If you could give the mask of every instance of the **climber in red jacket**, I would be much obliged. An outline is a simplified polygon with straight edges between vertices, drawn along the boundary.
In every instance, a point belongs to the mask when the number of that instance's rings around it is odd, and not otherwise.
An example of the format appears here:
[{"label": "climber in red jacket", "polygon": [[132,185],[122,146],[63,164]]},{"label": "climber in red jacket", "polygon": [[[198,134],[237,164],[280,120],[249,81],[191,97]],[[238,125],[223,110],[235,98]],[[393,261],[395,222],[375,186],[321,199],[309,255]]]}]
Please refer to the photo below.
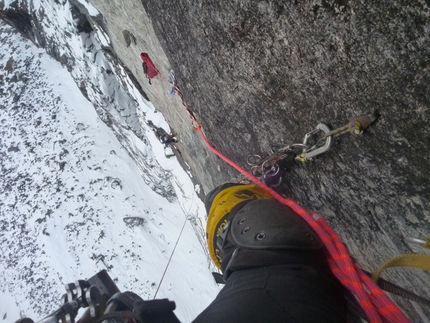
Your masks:
[{"label": "climber in red jacket", "polygon": [[159,73],[158,69],[155,66],[151,59],[147,53],[141,53],[140,56],[143,62],[142,65],[143,70],[145,74],[148,78],[149,83],[151,84],[151,79],[158,75]]}]

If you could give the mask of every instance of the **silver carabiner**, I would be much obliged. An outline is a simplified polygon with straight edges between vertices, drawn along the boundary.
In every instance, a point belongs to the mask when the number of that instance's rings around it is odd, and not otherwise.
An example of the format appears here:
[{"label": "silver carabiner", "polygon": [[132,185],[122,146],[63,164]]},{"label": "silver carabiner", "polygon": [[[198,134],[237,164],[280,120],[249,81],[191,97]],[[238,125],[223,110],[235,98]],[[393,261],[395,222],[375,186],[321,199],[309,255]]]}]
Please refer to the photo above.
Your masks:
[{"label": "silver carabiner", "polygon": [[[295,159],[302,162],[305,162],[320,154],[324,153],[329,150],[330,147],[332,142],[332,136],[328,136],[327,138],[326,136],[325,142],[323,146],[317,147],[318,143],[315,145],[307,149],[303,149],[302,154],[298,155]],[[328,126],[324,124],[318,124],[316,128],[312,131],[306,134],[303,141],[303,145],[307,146],[307,142],[311,136],[315,134],[320,131],[324,132],[324,134],[326,134],[330,132],[330,130]]]},{"label": "silver carabiner", "polygon": [[408,237],[406,237],[406,240],[412,243],[418,244],[421,245],[425,245],[427,242],[425,240],[416,238]]}]

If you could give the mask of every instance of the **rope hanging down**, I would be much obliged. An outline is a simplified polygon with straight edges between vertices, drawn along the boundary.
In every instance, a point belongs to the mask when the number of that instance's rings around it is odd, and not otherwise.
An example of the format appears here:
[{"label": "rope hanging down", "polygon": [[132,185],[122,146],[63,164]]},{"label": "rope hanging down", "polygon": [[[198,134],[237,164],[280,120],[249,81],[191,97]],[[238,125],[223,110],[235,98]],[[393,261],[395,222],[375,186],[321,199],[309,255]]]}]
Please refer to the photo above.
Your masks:
[{"label": "rope hanging down", "polygon": [[187,221],[187,216],[185,219],[179,235],[176,242],[173,250],[170,256],[167,264],[161,278],[156,291],[154,295],[153,299],[155,299],[157,295],[161,285],[164,279],[166,273],[170,264],[174,254],[177,246],[181,237],[185,226]]},{"label": "rope hanging down", "polygon": [[180,239],[181,239],[183,232],[183,231],[188,220],[189,214],[194,201],[194,194],[190,205],[190,206],[187,212],[186,212],[181,204],[180,205],[182,210],[185,215],[185,219],[183,225],[179,234],[176,242],[168,261],[166,266],[159,283],[156,291],[153,298],[155,300],[162,283],[164,279],[166,273],[170,265],[172,259],[175,252]]},{"label": "rope hanging down", "polygon": [[[343,285],[355,295],[371,323],[381,323],[387,320],[390,322],[405,323],[410,321],[390,298],[372,281],[370,277],[363,272],[353,261],[348,252],[346,247],[339,237],[329,225],[321,218],[316,219],[310,214],[295,202],[282,196],[225,156],[211,145],[204,133],[200,124],[195,116],[185,103],[181,92],[178,86],[174,84],[174,89],[181,99],[183,104],[190,116],[194,127],[200,134],[203,140],[211,151],[239,172],[247,177],[253,182],[265,190],[281,203],[289,207],[297,214],[303,218],[314,230],[323,242],[328,252],[330,267],[333,273]],[[162,78],[168,81],[164,76],[160,74]]]}]

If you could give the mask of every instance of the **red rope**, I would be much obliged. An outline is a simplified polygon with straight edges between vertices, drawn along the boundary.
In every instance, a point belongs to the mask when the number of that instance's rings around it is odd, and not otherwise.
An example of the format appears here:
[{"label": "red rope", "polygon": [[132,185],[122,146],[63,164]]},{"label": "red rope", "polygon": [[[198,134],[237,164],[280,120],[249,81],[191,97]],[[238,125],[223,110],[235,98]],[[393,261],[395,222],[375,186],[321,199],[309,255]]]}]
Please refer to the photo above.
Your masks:
[{"label": "red rope", "polygon": [[[246,176],[257,185],[265,190],[281,203],[289,207],[297,214],[303,218],[314,230],[318,235],[326,247],[329,255],[328,260],[331,270],[340,282],[356,296],[371,323],[378,323],[383,322],[382,317],[390,322],[407,323],[411,321],[404,314],[397,305],[393,303],[385,293],[355,264],[350,256],[346,247],[339,237],[329,225],[321,218],[315,220],[312,215],[295,202],[282,196],[225,156],[212,146],[203,132],[200,123],[186,104],[178,87],[174,86],[176,92],[182,100],[182,103],[190,115],[195,127],[210,150],[227,163],[238,171]],[[160,74],[165,79],[167,79]]]}]

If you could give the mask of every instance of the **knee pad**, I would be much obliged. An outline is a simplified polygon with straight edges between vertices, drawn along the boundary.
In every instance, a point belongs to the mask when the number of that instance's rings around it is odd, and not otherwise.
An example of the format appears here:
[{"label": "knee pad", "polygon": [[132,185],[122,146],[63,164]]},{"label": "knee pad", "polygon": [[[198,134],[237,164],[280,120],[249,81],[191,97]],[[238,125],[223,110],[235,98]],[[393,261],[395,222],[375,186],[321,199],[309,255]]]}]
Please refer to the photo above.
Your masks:
[{"label": "knee pad", "polygon": [[215,189],[208,194],[205,200],[205,207],[208,213],[206,229],[206,235],[208,246],[209,254],[215,265],[219,268],[221,267],[221,262],[219,254],[220,250],[215,246],[217,245],[216,241],[220,236],[223,229],[230,220],[234,216],[238,206],[253,200],[262,199],[268,199],[272,198],[271,195],[261,188],[253,184],[244,185],[240,184],[229,183],[221,186]]},{"label": "knee pad", "polygon": [[272,199],[258,199],[249,202],[239,210],[231,220],[230,227],[232,242],[240,248],[255,249],[273,249],[296,250],[317,250],[323,248],[323,244],[319,237],[303,219],[288,207],[283,205],[277,201]]}]

